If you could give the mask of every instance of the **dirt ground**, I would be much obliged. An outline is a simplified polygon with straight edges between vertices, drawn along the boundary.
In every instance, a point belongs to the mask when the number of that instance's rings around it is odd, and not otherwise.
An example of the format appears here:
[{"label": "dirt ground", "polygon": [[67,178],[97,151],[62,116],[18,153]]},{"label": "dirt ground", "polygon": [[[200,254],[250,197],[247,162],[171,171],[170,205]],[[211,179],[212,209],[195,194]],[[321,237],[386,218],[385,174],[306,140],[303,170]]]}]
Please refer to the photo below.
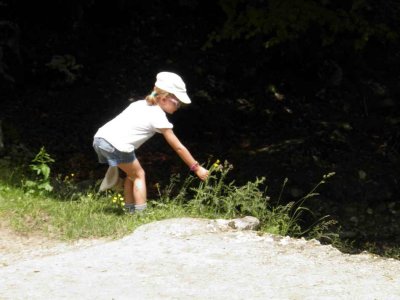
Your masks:
[{"label": "dirt ground", "polygon": [[252,230],[241,230],[224,220],[211,220],[185,218],[164,220],[141,226],[131,234],[119,240],[85,240],[67,244],[36,237],[18,237],[14,233],[3,231],[0,246],[0,299],[300,299],[400,299],[400,261],[378,257],[365,253],[357,255],[343,254],[331,246],[321,245],[318,241],[268,235],[262,235]]}]

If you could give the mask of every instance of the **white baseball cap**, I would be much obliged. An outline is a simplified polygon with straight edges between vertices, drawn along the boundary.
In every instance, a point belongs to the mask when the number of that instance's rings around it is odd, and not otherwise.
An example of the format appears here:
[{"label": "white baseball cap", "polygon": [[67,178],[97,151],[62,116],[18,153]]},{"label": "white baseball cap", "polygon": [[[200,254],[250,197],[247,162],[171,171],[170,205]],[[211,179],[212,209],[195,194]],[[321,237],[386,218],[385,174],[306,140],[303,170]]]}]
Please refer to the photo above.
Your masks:
[{"label": "white baseball cap", "polygon": [[161,72],[157,74],[155,86],[169,93],[173,94],[183,103],[188,104],[192,102],[187,94],[187,93],[185,84],[180,76],[174,73],[170,72]]}]

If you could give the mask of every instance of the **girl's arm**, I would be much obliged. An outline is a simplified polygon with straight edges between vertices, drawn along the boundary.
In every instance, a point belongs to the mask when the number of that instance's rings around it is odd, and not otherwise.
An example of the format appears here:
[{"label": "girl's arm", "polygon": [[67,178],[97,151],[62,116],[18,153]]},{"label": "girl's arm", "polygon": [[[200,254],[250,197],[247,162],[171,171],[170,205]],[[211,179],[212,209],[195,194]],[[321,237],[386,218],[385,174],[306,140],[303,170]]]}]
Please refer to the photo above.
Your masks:
[{"label": "girl's arm", "polygon": [[209,173],[206,169],[199,165],[197,161],[193,157],[186,147],[182,144],[174,133],[172,129],[168,128],[162,128],[164,129],[159,129],[168,143],[178,155],[195,174],[202,180],[207,179]]}]

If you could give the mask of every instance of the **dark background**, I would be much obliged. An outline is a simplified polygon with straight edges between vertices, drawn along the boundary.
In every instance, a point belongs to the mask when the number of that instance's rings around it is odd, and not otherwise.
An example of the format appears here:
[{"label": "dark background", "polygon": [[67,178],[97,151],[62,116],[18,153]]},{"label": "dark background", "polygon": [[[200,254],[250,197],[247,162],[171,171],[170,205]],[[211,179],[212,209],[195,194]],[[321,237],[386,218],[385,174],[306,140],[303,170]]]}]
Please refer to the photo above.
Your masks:
[{"label": "dark background", "polygon": [[[288,202],[299,198],[309,191],[329,172],[336,172],[335,176],[319,189],[320,195],[307,203],[318,216],[330,215],[340,223],[342,237],[357,241],[357,245],[375,244],[381,248],[398,245],[400,233],[399,166],[399,75],[400,52],[398,36],[400,15],[400,2],[306,0],[302,1],[226,1],[212,2],[192,0],[160,1],[62,1],[0,1],[0,72],[1,104],[0,116],[5,146],[0,155],[27,163],[43,145],[56,161],[52,167],[52,175],[76,173],[76,181],[95,180],[101,178],[106,168],[98,164],[91,146],[93,136],[97,129],[127,106],[130,98],[140,99],[152,89],[158,71],[175,71],[184,78],[193,103],[170,117],[177,135],[199,161],[227,160],[235,166],[231,176],[238,185],[259,177],[266,177],[268,192],[276,201],[285,177],[289,180],[284,192],[284,201]],[[161,136],[156,136],[136,152],[147,173],[150,197],[155,194],[154,183],[167,183],[172,173],[188,174],[187,168],[164,142]]]}]

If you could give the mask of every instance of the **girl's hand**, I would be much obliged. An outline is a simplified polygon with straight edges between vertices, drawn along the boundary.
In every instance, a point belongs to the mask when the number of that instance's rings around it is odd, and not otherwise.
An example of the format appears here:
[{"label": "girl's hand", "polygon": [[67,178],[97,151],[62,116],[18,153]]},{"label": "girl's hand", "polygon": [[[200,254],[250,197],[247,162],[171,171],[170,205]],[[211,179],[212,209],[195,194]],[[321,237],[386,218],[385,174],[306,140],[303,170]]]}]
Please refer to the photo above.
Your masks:
[{"label": "girl's hand", "polygon": [[207,179],[209,175],[209,171],[206,169],[200,166],[199,166],[195,172],[194,173],[203,181]]}]

